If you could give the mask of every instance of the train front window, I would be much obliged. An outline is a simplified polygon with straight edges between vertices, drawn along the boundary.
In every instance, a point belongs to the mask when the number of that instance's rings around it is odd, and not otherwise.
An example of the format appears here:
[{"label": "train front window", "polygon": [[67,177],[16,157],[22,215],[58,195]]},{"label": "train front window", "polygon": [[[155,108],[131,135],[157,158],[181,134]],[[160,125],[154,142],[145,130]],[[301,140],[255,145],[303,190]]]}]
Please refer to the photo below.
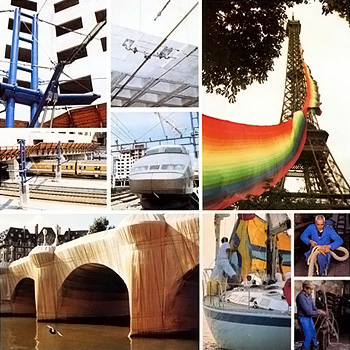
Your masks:
[{"label": "train front window", "polygon": [[132,173],[137,172],[145,171],[148,170],[148,166],[137,166],[131,169],[131,171]]},{"label": "train front window", "polygon": [[163,164],[161,167],[162,170],[175,170],[180,171],[185,169],[185,166],[182,164]]},{"label": "train front window", "polygon": [[188,153],[185,147],[181,146],[173,145],[166,145],[164,146],[160,146],[147,149],[145,155],[159,154],[162,153],[171,153],[184,154],[188,154]]}]

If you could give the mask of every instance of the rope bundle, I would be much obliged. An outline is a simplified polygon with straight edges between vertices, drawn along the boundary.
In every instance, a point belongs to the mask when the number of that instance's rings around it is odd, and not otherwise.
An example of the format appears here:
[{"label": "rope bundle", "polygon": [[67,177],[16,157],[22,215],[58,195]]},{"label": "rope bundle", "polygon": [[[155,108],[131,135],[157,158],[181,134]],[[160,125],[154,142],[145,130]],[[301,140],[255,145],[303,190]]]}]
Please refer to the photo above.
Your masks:
[{"label": "rope bundle", "polygon": [[[314,268],[316,267],[317,274],[319,271],[317,262],[317,258],[318,254],[322,253],[320,246],[316,246],[314,247],[313,247],[312,251],[307,261],[308,267],[309,265],[308,272],[308,276],[313,276]],[[339,261],[343,261],[347,260],[349,256],[349,252],[346,248],[342,247],[339,247],[334,250],[338,250],[344,253],[344,255],[340,256],[336,255],[334,251],[330,251],[331,256],[336,260]]]}]

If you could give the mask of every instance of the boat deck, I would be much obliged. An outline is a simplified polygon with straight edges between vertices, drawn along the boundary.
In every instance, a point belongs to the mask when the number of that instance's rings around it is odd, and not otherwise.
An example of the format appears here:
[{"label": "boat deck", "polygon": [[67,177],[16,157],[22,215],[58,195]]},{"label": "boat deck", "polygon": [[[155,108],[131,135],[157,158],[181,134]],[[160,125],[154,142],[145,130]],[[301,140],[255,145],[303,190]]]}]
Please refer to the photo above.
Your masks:
[{"label": "boat deck", "polygon": [[259,308],[255,308],[252,306],[248,307],[248,305],[242,305],[231,302],[227,300],[223,300],[226,298],[216,295],[206,295],[203,299],[203,304],[204,306],[222,310],[233,311],[244,313],[251,313],[264,315],[266,316],[267,311],[272,315],[279,315],[282,317],[284,316],[290,318],[291,316],[290,312],[284,312],[276,310],[267,309]]}]

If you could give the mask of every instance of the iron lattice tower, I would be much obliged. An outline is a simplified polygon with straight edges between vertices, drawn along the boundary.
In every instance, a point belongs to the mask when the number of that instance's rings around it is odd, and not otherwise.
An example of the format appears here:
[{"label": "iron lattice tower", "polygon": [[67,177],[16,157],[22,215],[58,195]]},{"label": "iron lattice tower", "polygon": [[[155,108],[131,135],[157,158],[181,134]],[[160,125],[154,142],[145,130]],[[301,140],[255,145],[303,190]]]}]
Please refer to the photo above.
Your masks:
[{"label": "iron lattice tower", "polygon": [[[320,203],[328,204],[330,208],[350,207],[350,187],[337,164],[327,145],[328,133],[324,130],[320,129],[317,119],[317,114],[319,114],[319,109],[313,109],[308,111],[307,120],[307,135],[305,144],[302,152],[298,160],[279,184],[280,188],[284,188],[286,177],[303,178],[305,183],[305,188],[301,191],[287,193],[293,198],[314,198]],[[284,96],[281,118],[281,123],[291,118],[294,112],[302,109],[306,95],[306,81],[303,66],[303,59],[300,40],[301,23],[293,19],[287,22],[287,33],[289,40],[286,77]]]}]

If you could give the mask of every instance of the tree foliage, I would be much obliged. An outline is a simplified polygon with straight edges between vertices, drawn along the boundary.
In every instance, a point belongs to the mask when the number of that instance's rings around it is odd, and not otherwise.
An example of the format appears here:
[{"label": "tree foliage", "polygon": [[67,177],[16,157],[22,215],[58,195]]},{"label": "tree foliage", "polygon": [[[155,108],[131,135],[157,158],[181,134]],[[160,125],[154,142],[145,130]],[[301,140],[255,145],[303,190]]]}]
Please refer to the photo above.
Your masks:
[{"label": "tree foliage", "polygon": [[248,195],[245,200],[239,201],[228,209],[243,210],[293,210],[298,209],[302,210],[311,209],[318,210],[322,209],[326,210],[339,209],[345,209],[348,207],[344,202],[340,201],[328,202],[330,201],[323,201],[311,194],[301,197],[296,196],[285,189],[278,186],[271,186],[271,180],[267,180],[264,187],[265,191],[261,196]]},{"label": "tree foliage", "polygon": [[94,233],[103,231],[107,230],[109,224],[109,220],[105,217],[98,217],[100,218],[95,218],[93,222],[89,227],[89,233]]},{"label": "tree foliage", "polygon": [[[239,1],[223,0],[203,0],[203,41],[202,82],[209,93],[216,93],[228,98],[229,102],[234,102],[239,91],[245,89],[255,81],[261,83],[267,80],[268,72],[273,70],[274,59],[280,56],[282,43],[286,35],[285,29],[287,18],[286,10],[296,4],[309,3],[310,0],[270,0],[244,0]],[[327,14],[336,11],[342,17],[349,20],[348,0],[318,0],[322,3],[323,13]]]},{"label": "tree foliage", "polygon": [[331,14],[336,11],[340,17],[344,19],[350,24],[350,1],[348,0],[319,0],[322,4],[322,13],[326,15]]}]

